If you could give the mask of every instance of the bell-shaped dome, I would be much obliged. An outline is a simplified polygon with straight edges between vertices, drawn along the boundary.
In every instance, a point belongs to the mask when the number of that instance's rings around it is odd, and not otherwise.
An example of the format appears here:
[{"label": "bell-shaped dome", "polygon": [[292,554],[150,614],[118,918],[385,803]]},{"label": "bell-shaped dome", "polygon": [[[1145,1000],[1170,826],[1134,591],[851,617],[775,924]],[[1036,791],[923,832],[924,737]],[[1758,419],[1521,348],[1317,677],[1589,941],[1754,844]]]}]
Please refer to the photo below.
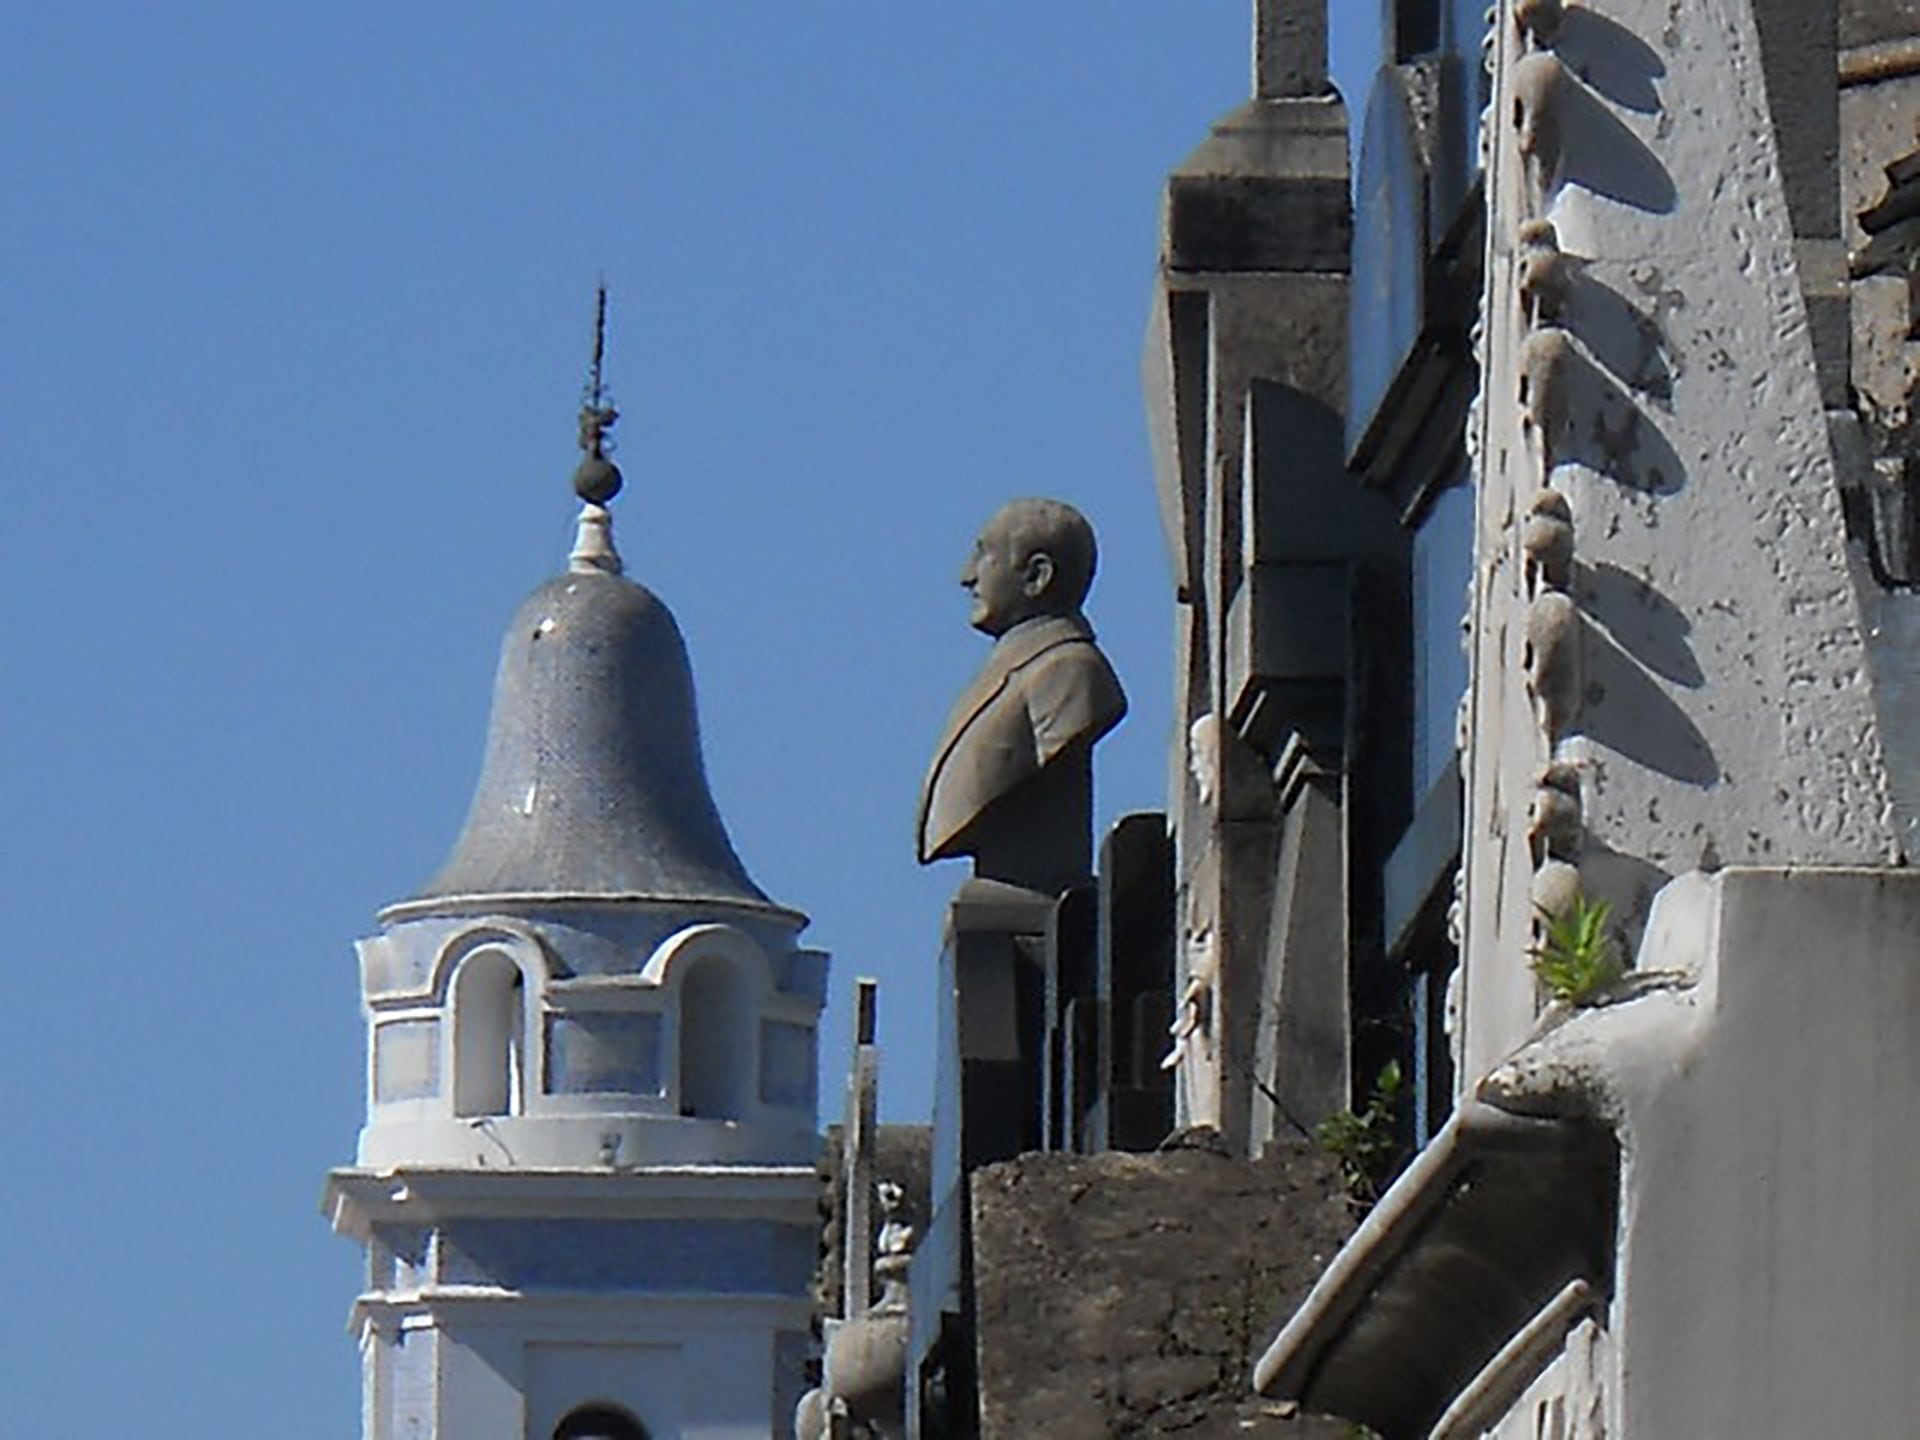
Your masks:
[{"label": "bell-shaped dome", "polygon": [[518,611],[503,642],[483,771],[466,823],[450,857],[416,901],[492,896],[630,898],[772,906],[738,859],[706,783],[688,655],[678,626],[665,605],[645,588],[576,552],[574,569],[541,585]]}]

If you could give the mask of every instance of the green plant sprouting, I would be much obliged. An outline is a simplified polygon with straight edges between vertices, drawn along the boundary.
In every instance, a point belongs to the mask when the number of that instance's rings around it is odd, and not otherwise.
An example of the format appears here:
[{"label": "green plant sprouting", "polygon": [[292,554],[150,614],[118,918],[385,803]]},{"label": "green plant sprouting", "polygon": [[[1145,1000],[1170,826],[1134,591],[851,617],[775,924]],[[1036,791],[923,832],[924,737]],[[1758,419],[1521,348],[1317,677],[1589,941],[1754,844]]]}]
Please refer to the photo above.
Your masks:
[{"label": "green plant sprouting", "polygon": [[1601,992],[1617,982],[1625,972],[1616,945],[1607,927],[1611,907],[1605,900],[1592,900],[1580,895],[1559,915],[1541,911],[1544,929],[1539,943],[1532,951],[1531,969],[1556,1000],[1576,1005],[1589,1004]]},{"label": "green plant sprouting", "polygon": [[1314,1136],[1317,1144],[1338,1162],[1348,1194],[1364,1204],[1376,1199],[1398,1146],[1395,1117],[1404,1080],[1398,1060],[1388,1062],[1379,1073],[1365,1107],[1328,1116],[1315,1127]]}]

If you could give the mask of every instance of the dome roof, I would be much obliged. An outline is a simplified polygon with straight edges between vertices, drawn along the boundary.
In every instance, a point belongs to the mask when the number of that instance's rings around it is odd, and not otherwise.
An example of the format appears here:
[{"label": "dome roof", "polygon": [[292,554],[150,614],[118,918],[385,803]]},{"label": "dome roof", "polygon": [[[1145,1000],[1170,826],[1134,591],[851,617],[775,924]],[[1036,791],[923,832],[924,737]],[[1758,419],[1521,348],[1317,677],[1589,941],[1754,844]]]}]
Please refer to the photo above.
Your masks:
[{"label": "dome roof", "polygon": [[485,763],[464,829],[443,868],[413,902],[494,896],[714,901],[775,909],[744,871],[705,781],[690,664],[678,626],[666,606],[646,588],[579,559],[572,571],[545,582],[520,606],[502,645]]}]

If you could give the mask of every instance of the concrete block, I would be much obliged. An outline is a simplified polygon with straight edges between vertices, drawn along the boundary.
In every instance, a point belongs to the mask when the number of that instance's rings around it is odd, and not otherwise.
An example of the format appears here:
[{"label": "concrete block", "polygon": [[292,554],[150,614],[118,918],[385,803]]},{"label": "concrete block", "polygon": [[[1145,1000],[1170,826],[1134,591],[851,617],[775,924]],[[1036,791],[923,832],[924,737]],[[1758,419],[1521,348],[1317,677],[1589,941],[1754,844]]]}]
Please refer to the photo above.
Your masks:
[{"label": "concrete block", "polygon": [[1342,1436],[1347,1430],[1251,1398],[1246,1391],[1251,1348],[1299,1299],[1352,1226],[1334,1164],[1316,1148],[1297,1142],[1255,1163],[1201,1150],[1087,1157],[1030,1155],[977,1173],[972,1191],[981,1436],[1074,1440],[1152,1434]]}]

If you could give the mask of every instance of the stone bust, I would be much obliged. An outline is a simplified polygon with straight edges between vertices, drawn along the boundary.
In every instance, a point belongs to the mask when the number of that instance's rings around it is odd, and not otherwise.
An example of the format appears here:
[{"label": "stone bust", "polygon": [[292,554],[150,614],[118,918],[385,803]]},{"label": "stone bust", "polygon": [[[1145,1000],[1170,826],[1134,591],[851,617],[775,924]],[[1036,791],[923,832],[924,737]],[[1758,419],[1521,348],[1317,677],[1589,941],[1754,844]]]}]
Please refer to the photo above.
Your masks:
[{"label": "stone bust", "polygon": [[974,857],[976,877],[1052,894],[1086,878],[1091,868],[1091,751],[1126,713],[1125,695],[1081,610],[1095,573],[1097,551],[1092,527],[1074,507],[1051,499],[1022,499],[1006,505],[986,523],[959,578],[972,597],[971,624],[996,641],[981,669],[960,697],[944,729],[921,793],[917,853],[922,863],[959,856]]}]

